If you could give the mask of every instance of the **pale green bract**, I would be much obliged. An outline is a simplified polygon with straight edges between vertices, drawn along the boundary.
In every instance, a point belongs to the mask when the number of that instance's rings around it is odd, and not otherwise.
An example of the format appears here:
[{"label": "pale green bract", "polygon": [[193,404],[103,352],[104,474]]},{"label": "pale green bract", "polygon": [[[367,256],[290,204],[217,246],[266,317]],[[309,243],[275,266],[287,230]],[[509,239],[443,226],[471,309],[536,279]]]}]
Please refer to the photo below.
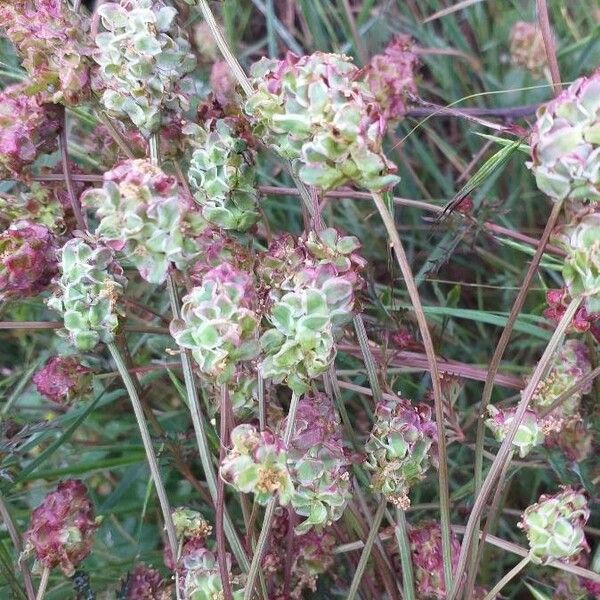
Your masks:
[{"label": "pale green bract", "polygon": [[195,138],[193,142],[197,147],[193,153],[188,173],[188,178],[193,191],[195,201],[201,206],[202,214],[206,220],[227,230],[246,231],[259,220],[258,197],[255,166],[255,152],[244,138],[236,134],[236,123],[239,119],[232,118],[216,119],[210,130],[195,127]]},{"label": "pale green bract", "polygon": [[[221,579],[217,557],[207,549],[201,549],[194,552],[188,557],[183,558],[183,566],[184,570],[183,583],[184,598],[187,600],[217,600],[223,597],[223,585]],[[242,600],[243,596],[243,588],[241,589],[234,583],[232,591],[234,600]]]},{"label": "pale green bract", "polygon": [[[523,418],[520,423],[512,442],[512,445],[521,458],[526,457],[533,448],[544,443],[545,436],[543,428],[543,422],[538,417],[534,411],[527,410]],[[502,410],[490,405],[488,408],[489,417],[485,422],[486,426],[491,430],[496,440],[502,442],[506,436],[513,420],[516,409],[512,408]]]},{"label": "pale green bract", "polygon": [[257,136],[263,139],[281,155],[298,163],[300,177],[305,184],[328,190],[344,185],[353,184],[374,191],[379,191],[397,183],[396,168],[386,157],[381,147],[386,124],[379,104],[364,82],[359,81],[360,72],[348,56],[316,52],[312,55],[299,57],[289,52],[283,61],[264,58],[254,64],[251,70],[252,83],[255,91],[246,102],[246,111],[256,123]]},{"label": "pale green bract", "polygon": [[163,109],[177,110],[188,107],[186,96],[191,90],[191,83],[183,77],[194,69],[196,62],[186,35],[175,23],[177,12],[174,7],[165,5],[161,0],[122,0],[118,3],[111,2],[100,5],[97,11],[105,31],[98,34],[95,40],[97,48],[93,56],[99,66],[95,87],[102,92],[101,101],[108,112],[119,118],[128,117],[146,137],[159,128],[160,114]]},{"label": "pale green bract", "polygon": [[71,342],[81,351],[91,350],[100,342],[108,343],[113,341],[119,324],[119,317],[124,316],[119,304],[127,283],[120,267],[115,261],[113,251],[106,247],[92,247],[81,239],[76,238],[68,241],[60,252],[60,275],[53,295],[48,301],[48,306],[62,315],[67,334]]}]

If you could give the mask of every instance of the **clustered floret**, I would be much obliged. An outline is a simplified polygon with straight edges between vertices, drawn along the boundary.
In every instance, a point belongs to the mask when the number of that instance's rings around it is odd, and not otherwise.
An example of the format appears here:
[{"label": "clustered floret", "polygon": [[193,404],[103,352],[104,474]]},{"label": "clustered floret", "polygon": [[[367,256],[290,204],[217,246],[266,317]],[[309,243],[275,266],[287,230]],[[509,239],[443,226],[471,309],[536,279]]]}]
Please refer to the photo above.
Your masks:
[{"label": "clustered floret", "polygon": [[177,9],[158,0],[122,0],[101,4],[97,11],[102,20],[105,31],[98,34],[95,41],[97,47],[93,57],[99,66],[93,86],[102,93],[102,103],[108,112],[119,118],[128,117],[146,137],[159,128],[163,109],[177,111],[188,107],[187,95],[189,83],[184,76],[195,68],[195,59],[186,35],[176,24]]},{"label": "clustered floret", "polygon": [[130,574],[126,583],[127,589],[126,600],[171,600],[172,594],[168,582],[164,580],[159,571],[151,567],[144,564],[137,564]]},{"label": "clustered floret", "polygon": [[61,250],[60,277],[56,282],[56,288],[53,295],[48,301],[48,306],[62,315],[67,335],[72,343],[80,350],[85,351],[93,349],[99,342],[113,342],[119,323],[119,317],[123,315],[120,300],[127,283],[121,268],[115,260],[113,251],[109,248],[100,246],[93,247],[78,237],[68,241]]},{"label": "clustered floret", "polygon": [[283,60],[263,58],[253,65],[251,71],[252,81],[255,91],[246,102],[246,111],[256,123],[258,137],[262,138],[286,158],[299,163],[299,176],[306,184],[327,190],[346,184],[353,184],[375,191],[389,187],[397,183],[396,168],[386,157],[381,147],[386,124],[382,109],[366,83],[360,80],[361,73],[348,56],[318,52],[301,57],[289,52]]},{"label": "clustered floret", "polygon": [[372,487],[389,501],[406,510],[410,504],[408,496],[411,486],[423,479],[431,464],[437,466],[437,426],[432,419],[431,410],[425,403],[415,407],[403,398],[382,400],[376,407],[374,425],[365,447],[367,454],[366,467],[373,472]]},{"label": "clustered floret", "polygon": [[39,393],[51,401],[64,406],[68,406],[76,400],[88,394],[91,389],[91,378],[90,369],[81,364],[75,356],[56,356],[49,359],[42,368],[35,373],[32,379]]},{"label": "clustered floret", "polygon": [[516,66],[526,70],[536,77],[540,77],[543,73],[544,69],[547,65],[547,59],[545,46],[542,33],[538,24],[524,21],[516,21],[512,27],[510,33],[510,54],[511,62]]},{"label": "clustered floret", "polygon": [[92,537],[98,526],[98,521],[94,517],[93,506],[88,496],[86,487],[80,480],[66,480],[58,485],[55,491],[48,494],[37,508],[33,511],[30,524],[24,536],[27,552],[33,552],[37,561],[44,567],[51,569],[58,567],[68,576],[72,576],[77,566],[91,552]]},{"label": "clustered floret", "polygon": [[82,204],[95,210],[99,220],[96,235],[136,267],[144,279],[152,283],[161,283],[165,281],[172,263],[179,268],[184,268],[196,253],[196,246],[193,240],[184,236],[185,204],[179,195],[177,182],[174,177],[168,175],[148,160],[136,159],[125,161],[104,174],[104,187],[86,191],[82,197]]}]

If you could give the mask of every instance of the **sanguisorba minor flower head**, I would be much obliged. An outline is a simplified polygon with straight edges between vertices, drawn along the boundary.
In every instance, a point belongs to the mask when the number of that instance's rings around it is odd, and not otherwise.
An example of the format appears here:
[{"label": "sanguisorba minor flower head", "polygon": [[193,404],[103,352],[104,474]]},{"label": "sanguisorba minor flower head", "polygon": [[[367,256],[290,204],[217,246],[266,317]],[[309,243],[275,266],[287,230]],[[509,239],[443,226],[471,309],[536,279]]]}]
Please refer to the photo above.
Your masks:
[{"label": "sanguisorba minor flower head", "polygon": [[367,454],[366,467],[373,471],[372,484],[373,488],[391,502],[405,509],[411,504],[408,495],[411,486],[423,479],[431,464],[437,465],[437,427],[432,417],[430,407],[424,404],[414,406],[404,399],[398,398],[381,401],[377,406],[375,412],[375,421],[370,435],[365,447]]},{"label": "sanguisorba minor flower head", "polygon": [[75,238],[67,242],[61,250],[60,275],[57,281],[53,296],[48,300],[48,306],[61,314],[70,341],[80,350],[85,351],[93,349],[99,342],[113,342],[119,323],[119,317],[123,315],[120,301],[127,283],[120,266],[115,260],[113,252],[109,247],[93,247],[80,238]]},{"label": "sanguisorba minor flower head", "polygon": [[33,552],[38,563],[44,567],[51,569],[58,567],[68,576],[73,575],[76,567],[91,552],[92,537],[98,526],[98,522],[94,517],[94,510],[85,485],[80,480],[66,480],[58,485],[55,491],[48,494],[37,508],[33,511],[30,524],[24,535],[26,551]]},{"label": "sanguisorba minor flower head", "polygon": [[257,222],[259,215],[255,163],[256,153],[249,125],[243,116],[232,116],[218,119],[209,119],[205,127],[195,126],[188,134],[193,135],[192,144],[196,147],[191,158],[188,176],[196,201],[200,206],[204,217],[211,223],[228,230],[245,231]]},{"label": "sanguisorba minor flower head", "polygon": [[413,48],[414,44],[410,36],[400,35],[393,39],[385,49],[383,53],[373,56],[370,62],[364,70],[364,77],[366,85],[375,96],[382,109],[384,118],[391,121],[396,121],[402,118],[407,112],[409,101],[409,97],[417,95],[417,89],[415,81],[415,71],[418,64],[418,58]]},{"label": "sanguisorba minor flower head", "polygon": [[[416,589],[419,598],[433,598],[441,600],[446,599],[446,592],[442,546],[442,537],[440,525],[434,521],[425,521],[414,527],[410,527],[408,534],[412,559],[415,571]],[[460,542],[453,532],[451,538],[451,550],[452,572],[457,568],[460,549]]]},{"label": "sanguisorba minor flower head", "polygon": [[21,55],[23,67],[27,70],[32,82],[29,88],[32,93],[37,93],[47,102],[58,102],[70,105],[74,105],[86,100],[90,95],[90,72],[92,45],[87,36],[89,28],[89,19],[73,10],[69,4],[63,0],[11,0],[0,5],[0,24]]},{"label": "sanguisorba minor flower head", "polygon": [[142,278],[152,283],[165,282],[171,263],[183,268],[197,250],[193,240],[185,237],[182,230],[186,207],[179,195],[177,181],[148,160],[135,159],[125,161],[104,174],[104,187],[88,190],[82,197],[82,205],[95,209],[99,222],[96,235],[117,251],[138,269]]},{"label": "sanguisorba minor flower head", "polygon": [[[349,470],[349,461],[344,450],[341,433],[341,423],[332,400],[325,393],[305,394],[299,401],[288,455],[288,462],[296,488],[292,501],[292,506],[297,514],[302,516],[306,519],[296,527],[296,532],[301,535],[314,527],[320,529],[338,520],[342,515],[351,496],[351,484]],[[286,423],[284,419],[282,426]]]},{"label": "sanguisorba minor flower head", "polygon": [[513,25],[510,31],[510,54],[511,62],[517,67],[528,70],[533,76],[540,77],[547,64],[547,59],[544,41],[541,30],[538,23],[534,23],[523,21],[517,21]]},{"label": "sanguisorba minor flower head", "polygon": [[251,73],[255,93],[251,95],[246,104],[246,111],[256,122],[258,135],[286,158],[299,161],[299,176],[306,184],[327,190],[346,184],[353,184],[372,190],[381,190],[398,182],[395,167],[386,157],[382,150],[382,142],[386,123],[380,106],[366,84],[360,81],[360,71],[347,56],[316,52],[312,55],[299,57],[289,52],[283,60],[263,58],[252,66]]},{"label": "sanguisorba minor flower head", "polygon": [[[184,568],[184,574],[182,578],[183,598],[187,600],[217,600],[223,597],[223,586],[220,574],[217,556],[207,548],[200,548],[183,558]],[[243,589],[238,581],[234,577],[231,582],[232,586],[232,592],[234,600],[241,600],[244,595]],[[230,566],[228,559],[227,565],[229,573]]]},{"label": "sanguisorba minor flower head", "polygon": [[294,488],[287,464],[287,450],[281,438],[268,431],[259,432],[255,427],[249,424],[241,424],[234,428],[231,434],[231,448],[222,462],[220,472],[222,477],[236,489],[243,493],[254,493],[255,501],[264,506],[272,496],[276,495],[282,505],[288,504],[292,498],[294,492]]},{"label": "sanguisorba minor flower head", "polygon": [[[565,226],[562,238],[567,254],[563,269],[563,276],[569,293],[573,298],[580,297],[584,298],[584,305],[588,313],[600,313],[600,213],[586,211],[584,210],[569,224]],[[600,158],[597,168],[600,172]]]},{"label": "sanguisorba minor flower head", "polygon": [[594,201],[600,201],[600,71],[596,71],[592,76],[578,79],[556,98],[538,109],[537,120],[532,132],[531,139],[532,160],[529,165],[534,173],[538,187],[553,200],[574,199]]},{"label": "sanguisorba minor flower head", "polygon": [[163,579],[159,571],[151,567],[144,564],[137,564],[129,576],[127,584],[127,591],[126,600],[171,600],[172,593],[168,582]]},{"label": "sanguisorba minor flower head", "polygon": [[0,179],[6,179],[11,178],[22,179],[26,177],[25,168],[32,164],[41,154],[54,152],[57,148],[57,137],[60,127],[59,111],[56,106],[41,103],[38,97],[27,94],[27,84],[18,84],[5,88],[0,94]]},{"label": "sanguisorba minor flower head", "polygon": [[182,300],[181,319],[173,321],[171,325],[171,333],[178,345],[190,349],[203,374],[218,384],[226,383],[234,374],[236,365],[239,361],[251,360],[258,355],[259,318],[253,308],[255,300],[252,277],[226,263],[205,273],[199,286],[195,287]]},{"label": "sanguisorba minor flower head", "polygon": [[524,512],[519,526],[525,531],[529,542],[530,550],[529,556],[532,562],[544,564],[554,559],[572,562],[576,562],[579,558],[581,553],[589,550],[584,532],[584,527],[590,515],[587,499],[583,491],[565,486],[558,493],[551,495],[542,495],[538,502],[528,507]]},{"label": "sanguisorba minor flower head", "polygon": [[75,356],[54,356],[48,360],[42,368],[36,371],[32,378],[38,392],[50,401],[67,407],[77,399],[86,395],[91,389],[91,374],[89,369],[81,364]]},{"label": "sanguisorba minor flower head", "polygon": [[[533,410],[527,410],[523,418],[520,423],[512,443],[514,450],[518,452],[519,456],[523,458],[536,446],[543,444],[545,436],[543,422]],[[502,442],[506,437],[516,412],[516,408],[499,409],[490,405],[488,409],[489,418],[485,421],[486,426],[491,430],[496,440]]]},{"label": "sanguisorba minor flower head", "polygon": [[98,9],[105,30],[96,36],[96,49],[94,57],[99,66],[93,84],[102,94],[102,103],[109,112],[119,118],[127,117],[147,136],[159,128],[161,110],[167,109],[176,111],[187,107],[186,91],[188,82],[184,78],[196,65],[186,34],[176,25],[177,10],[159,0],[122,0],[102,4]]}]

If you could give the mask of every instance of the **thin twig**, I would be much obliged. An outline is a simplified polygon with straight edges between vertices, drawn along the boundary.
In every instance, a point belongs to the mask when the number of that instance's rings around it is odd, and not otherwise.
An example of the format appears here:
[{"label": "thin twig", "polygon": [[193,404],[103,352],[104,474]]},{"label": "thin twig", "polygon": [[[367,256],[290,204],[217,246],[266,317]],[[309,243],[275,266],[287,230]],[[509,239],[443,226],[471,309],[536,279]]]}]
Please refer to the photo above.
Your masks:
[{"label": "thin twig", "polygon": [[79,200],[76,193],[71,175],[70,164],[68,153],[67,120],[66,110],[63,108],[62,124],[59,135],[59,140],[60,152],[64,178],[71,206],[79,229],[83,232],[87,229]]},{"label": "thin twig", "polygon": [[42,572],[38,589],[36,597],[36,600],[43,600],[45,594],[49,579],[50,573],[50,569],[45,566]]},{"label": "thin twig", "polygon": [[416,598],[414,583],[413,569],[410,545],[408,535],[406,517],[404,510],[397,506],[396,515],[396,524],[395,532],[400,554],[402,570],[404,600],[415,600]]},{"label": "thin twig", "polygon": [[392,218],[380,194],[373,193],[373,200],[380,214],[393,247],[416,316],[428,363],[432,382],[436,420],[438,431],[438,442],[439,464],[438,472],[443,556],[446,589],[450,588],[452,577],[452,568],[450,534],[450,507],[445,425],[444,404],[436,355],[431,336],[416,284],[401,241]]},{"label": "thin twig", "polygon": [[588,373],[557,397],[550,405],[539,414],[542,419],[557,409],[560,405],[589,384],[597,377],[600,375],[600,365]]},{"label": "thin twig", "polygon": [[538,20],[545,48],[546,56],[548,63],[552,80],[554,94],[558,95],[562,90],[560,73],[557,59],[556,46],[551,27],[546,0],[536,0],[536,7],[538,16]]},{"label": "thin twig", "polygon": [[512,569],[488,592],[484,598],[484,600],[494,600],[499,592],[517,575],[528,565],[530,561],[530,557],[526,556]]},{"label": "thin twig", "polygon": [[440,106],[430,106],[419,108],[411,108],[406,114],[407,117],[421,118],[430,116],[451,117],[473,116],[474,117],[496,117],[504,119],[515,119],[534,115],[541,104],[537,103],[528,105],[509,107],[495,107],[483,108],[477,107],[456,109],[452,114],[442,110],[446,107]]}]

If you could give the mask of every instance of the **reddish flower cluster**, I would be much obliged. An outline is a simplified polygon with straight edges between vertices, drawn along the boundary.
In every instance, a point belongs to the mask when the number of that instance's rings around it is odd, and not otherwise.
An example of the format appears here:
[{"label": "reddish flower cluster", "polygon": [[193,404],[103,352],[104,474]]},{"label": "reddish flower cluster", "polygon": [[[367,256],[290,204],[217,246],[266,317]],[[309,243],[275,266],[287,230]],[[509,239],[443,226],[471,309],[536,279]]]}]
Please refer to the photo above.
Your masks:
[{"label": "reddish flower cluster", "polygon": [[90,388],[90,382],[89,369],[80,364],[78,360],[72,356],[67,357],[55,356],[48,360],[44,366],[36,372],[32,379],[39,393],[51,401],[66,406],[78,397],[88,392]]},{"label": "reddish flower cluster", "polygon": [[79,480],[66,480],[58,485],[55,491],[48,494],[37,508],[33,511],[31,521],[24,537],[27,549],[32,550],[38,562],[43,566],[50,569],[58,567],[68,576],[72,576],[77,565],[90,553],[92,543],[91,538],[98,526],[97,521],[94,517],[93,506],[87,494],[87,487]]},{"label": "reddish flower cluster", "polygon": [[128,580],[127,595],[127,600],[169,600],[173,597],[167,583],[156,569],[142,564],[138,564],[130,575]]},{"label": "reddish flower cluster", "polygon": [[[557,324],[564,314],[569,303],[570,299],[567,289],[564,287],[550,290],[546,293],[546,299],[548,306],[544,311],[544,316]],[[600,314],[596,313],[589,313],[583,305],[575,314],[568,330],[572,332],[583,333],[591,329],[594,333],[596,320],[600,319]]]},{"label": "reddish flower cluster", "polygon": [[26,297],[38,294],[49,284],[52,278],[58,272],[55,241],[53,234],[45,227],[28,221],[18,221],[0,235],[0,300]]},{"label": "reddish flower cluster", "polygon": [[7,88],[0,93],[0,178],[10,178],[23,179],[26,175],[24,168],[31,165],[41,153],[49,153],[57,150],[57,136],[60,126],[58,110],[56,106],[40,103],[38,98],[27,94],[25,84],[18,84]]},{"label": "reddish flower cluster", "polygon": [[402,35],[397,37],[388,45],[383,54],[374,55],[365,71],[365,78],[366,82],[378,101],[382,108],[383,117],[387,120],[396,120],[402,118],[406,113],[410,95],[414,96],[418,93],[415,81],[415,70],[419,61],[413,49],[413,40],[408,36]]}]

